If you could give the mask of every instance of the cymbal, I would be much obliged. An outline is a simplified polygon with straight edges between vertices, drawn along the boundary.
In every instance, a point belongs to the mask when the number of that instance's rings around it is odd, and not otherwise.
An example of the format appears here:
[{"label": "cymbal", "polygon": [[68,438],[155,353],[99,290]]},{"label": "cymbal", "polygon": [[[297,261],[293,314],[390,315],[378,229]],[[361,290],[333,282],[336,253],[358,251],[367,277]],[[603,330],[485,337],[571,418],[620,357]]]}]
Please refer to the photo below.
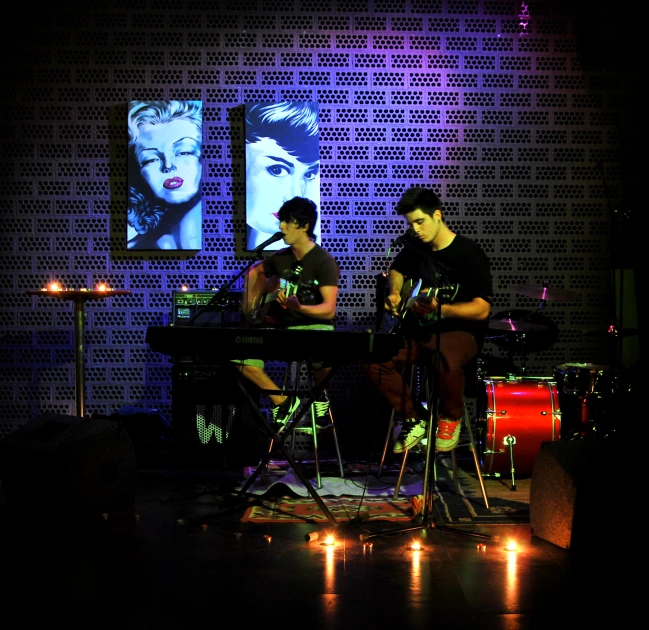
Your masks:
[{"label": "cymbal", "polygon": [[511,290],[518,294],[523,295],[541,300],[554,300],[567,301],[577,299],[578,293],[572,290],[551,288],[545,285],[516,285],[511,288]]},{"label": "cymbal", "polygon": [[489,320],[488,328],[492,330],[502,330],[510,332],[517,333],[548,330],[548,327],[537,323],[509,318],[493,319]]}]

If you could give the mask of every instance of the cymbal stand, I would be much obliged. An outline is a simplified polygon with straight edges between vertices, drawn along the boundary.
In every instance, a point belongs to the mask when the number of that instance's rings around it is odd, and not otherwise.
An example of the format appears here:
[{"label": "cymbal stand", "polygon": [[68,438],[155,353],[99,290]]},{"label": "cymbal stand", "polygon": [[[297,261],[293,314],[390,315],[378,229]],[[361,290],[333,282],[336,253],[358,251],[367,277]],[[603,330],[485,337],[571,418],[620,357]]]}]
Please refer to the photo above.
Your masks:
[{"label": "cymbal stand", "polygon": [[[435,440],[439,416],[438,403],[440,363],[440,345],[441,331],[438,325],[436,333],[436,346],[434,366],[433,385],[427,408],[429,415],[427,425],[427,441],[422,503],[421,524],[413,527],[399,528],[372,534],[360,534],[360,540],[366,540],[376,537],[418,531],[425,532],[430,529],[487,539],[491,539],[489,535],[438,525],[435,521],[433,506],[434,485],[435,477],[431,472],[431,466],[435,466]],[[441,309],[442,303],[441,291],[438,297],[437,321],[441,321]]]},{"label": "cymbal stand", "polygon": [[521,364],[520,373],[521,377],[524,377],[526,372],[526,365],[525,342],[525,333],[519,333],[519,339],[521,354]]}]

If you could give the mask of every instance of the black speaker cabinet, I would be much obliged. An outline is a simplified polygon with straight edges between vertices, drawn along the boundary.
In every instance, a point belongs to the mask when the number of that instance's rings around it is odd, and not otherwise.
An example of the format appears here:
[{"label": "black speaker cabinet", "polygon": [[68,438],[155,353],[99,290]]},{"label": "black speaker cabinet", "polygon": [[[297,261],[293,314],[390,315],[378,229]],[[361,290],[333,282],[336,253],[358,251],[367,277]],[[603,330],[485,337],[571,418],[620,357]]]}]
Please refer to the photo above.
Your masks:
[{"label": "black speaker cabinet", "polygon": [[107,513],[132,512],[134,508],[137,480],[136,456],[129,436],[120,423],[108,420],[52,414],[44,415],[17,429],[0,440],[0,478],[3,496],[7,506],[26,514],[34,514],[46,517],[77,519],[81,516],[95,518]]},{"label": "black speaker cabinet", "polygon": [[[264,447],[263,432],[251,403],[239,386],[234,368],[228,363],[205,366],[189,362],[175,364],[172,371],[172,441],[173,459],[178,467],[228,469],[257,465]],[[258,397],[253,396],[252,402],[258,406]]]},{"label": "black speaker cabinet", "polygon": [[611,465],[610,454],[625,452],[615,441],[589,439],[543,442],[534,463],[530,489],[530,521],[533,535],[565,549],[584,551],[590,548],[594,551],[597,541],[602,539],[602,534],[607,528],[607,521],[612,517],[618,505],[621,509],[629,498],[629,484],[623,471]]}]

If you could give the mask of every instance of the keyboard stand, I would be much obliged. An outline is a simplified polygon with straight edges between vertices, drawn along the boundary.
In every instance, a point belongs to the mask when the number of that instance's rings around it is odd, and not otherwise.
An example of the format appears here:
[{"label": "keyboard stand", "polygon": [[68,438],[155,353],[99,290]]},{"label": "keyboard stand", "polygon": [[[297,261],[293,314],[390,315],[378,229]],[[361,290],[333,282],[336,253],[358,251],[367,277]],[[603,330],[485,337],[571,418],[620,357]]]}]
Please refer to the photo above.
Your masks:
[{"label": "keyboard stand", "polygon": [[[309,390],[308,396],[301,401],[301,405],[296,411],[281,435],[277,434],[264,414],[260,411],[247,387],[244,377],[239,374],[238,382],[241,389],[248,400],[254,412],[255,419],[260,423],[268,438],[272,440],[285,456],[287,461],[320,509],[332,525],[337,526],[338,522],[322,500],[304,472],[290,453],[284,442],[286,437],[294,432],[295,427],[310,409],[312,404],[323,393],[335,370],[333,366],[323,381]],[[238,492],[244,494],[267,467],[271,456],[271,449],[268,449],[257,468]],[[312,370],[311,362],[308,362],[308,370]],[[289,395],[293,392],[285,392]]]}]

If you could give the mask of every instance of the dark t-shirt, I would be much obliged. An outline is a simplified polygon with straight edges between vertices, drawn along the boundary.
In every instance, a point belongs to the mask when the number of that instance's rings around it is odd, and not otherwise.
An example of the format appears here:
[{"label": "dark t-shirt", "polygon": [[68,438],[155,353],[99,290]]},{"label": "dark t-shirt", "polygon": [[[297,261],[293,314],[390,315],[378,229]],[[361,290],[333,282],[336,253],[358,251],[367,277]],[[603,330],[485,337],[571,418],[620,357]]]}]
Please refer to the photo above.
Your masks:
[{"label": "dark t-shirt", "polygon": [[[406,279],[422,279],[422,288],[447,288],[439,293],[443,303],[469,302],[478,296],[491,304],[493,294],[492,279],[489,260],[480,246],[474,241],[461,235],[457,234],[449,246],[443,249],[435,251],[420,241],[409,241],[394,259],[391,268],[403,274]],[[463,330],[472,333],[481,348],[488,326],[488,320],[480,321],[450,318],[446,318],[440,321],[441,331]],[[437,324],[428,322],[424,326],[419,318],[411,314],[411,317],[405,317],[400,332],[406,336],[424,338],[436,331]]]},{"label": "dark t-shirt", "polygon": [[[297,297],[302,304],[309,305],[321,304],[323,300],[318,287],[327,286],[338,287],[339,277],[339,267],[334,258],[317,244],[299,262],[290,247],[281,249],[264,260],[263,265],[265,273],[269,277],[273,276],[279,278],[285,277],[297,286]],[[269,305],[268,318],[274,321],[274,326],[282,328],[290,326],[299,326],[317,324],[328,324],[333,325],[333,320],[326,320],[309,317],[288,309],[283,309],[275,302]]]}]

